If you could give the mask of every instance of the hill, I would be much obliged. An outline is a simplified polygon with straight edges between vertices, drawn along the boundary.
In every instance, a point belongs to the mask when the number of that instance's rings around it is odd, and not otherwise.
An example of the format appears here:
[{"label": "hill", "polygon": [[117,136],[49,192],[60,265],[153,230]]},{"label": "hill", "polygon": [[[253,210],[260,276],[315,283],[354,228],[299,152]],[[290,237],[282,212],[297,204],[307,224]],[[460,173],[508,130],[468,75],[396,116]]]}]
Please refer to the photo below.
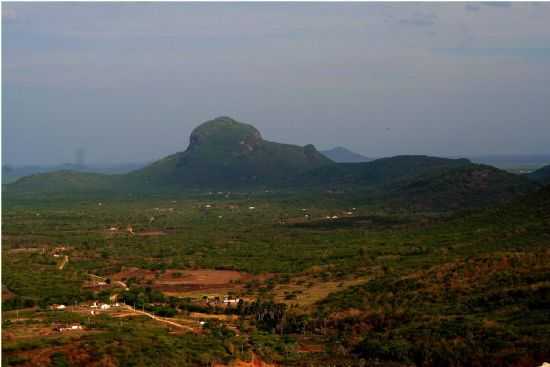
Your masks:
[{"label": "hill", "polygon": [[274,184],[294,175],[319,167],[334,163],[317,151],[313,145],[299,146],[272,142],[264,140],[258,130],[251,125],[240,123],[228,117],[220,117],[213,120],[205,122],[193,130],[190,136],[189,146],[185,151],[174,154],[130,174],[129,177],[150,183],[184,187],[221,187],[225,188]]},{"label": "hill", "polygon": [[309,171],[297,177],[295,182],[303,185],[316,186],[358,186],[365,187],[384,186],[394,182],[445,169],[467,166],[472,164],[468,159],[453,159],[416,155],[403,155],[387,158],[383,158],[368,162],[360,163],[340,163],[329,166],[323,167]]},{"label": "hill", "polygon": [[481,206],[503,201],[530,190],[536,186],[524,177],[504,172],[493,167],[473,164],[468,159],[450,159],[417,155],[399,156],[358,163],[335,163],[320,153],[312,145],[300,146],[271,142],[263,139],[259,131],[251,125],[238,122],[228,117],[221,117],[201,124],[191,132],[187,149],[164,158],[141,169],[125,174],[111,175],[69,171],[65,170],[34,175],[22,178],[12,184],[6,185],[8,193],[25,194],[83,194],[106,193],[125,196],[132,193],[155,194],[166,192],[172,193],[198,189],[239,190],[274,188],[289,190],[303,196],[305,190],[311,190],[313,196],[323,194],[327,191],[344,193],[338,198],[364,202],[376,202],[386,205],[404,206],[422,209],[452,209]]},{"label": "hill", "polygon": [[491,166],[476,164],[470,164],[448,169],[435,170],[412,178],[397,182],[392,185],[385,195],[388,200],[395,200],[419,209],[443,208],[450,209],[461,209],[479,207],[508,201],[519,195],[526,194],[536,188],[524,177],[501,170]]},{"label": "hill", "polygon": [[14,182],[18,179],[27,176],[44,173],[49,173],[59,171],[71,171],[106,174],[121,174],[130,172],[142,168],[147,165],[144,163],[105,163],[103,164],[77,165],[75,164],[48,165],[34,166],[18,166],[4,165],[2,168],[2,183],[6,184]]},{"label": "hill", "polygon": [[339,163],[353,163],[366,162],[372,160],[362,155],[349,150],[343,147],[336,147],[328,150],[321,151],[321,153],[333,161]]},{"label": "hill", "polygon": [[8,186],[8,192],[39,193],[91,192],[108,191],[115,193],[132,191],[141,192],[157,192],[161,190],[175,190],[199,188],[216,188],[232,189],[276,184],[309,170],[335,163],[317,151],[313,145],[300,146],[271,142],[263,139],[259,131],[251,125],[238,122],[228,117],[220,117],[200,125],[191,133],[187,149],[164,158],[145,167],[127,174],[115,175],[96,174],[64,170],[37,174],[22,178]]},{"label": "hill", "polygon": [[109,175],[94,173],[63,170],[52,172],[40,173],[20,178],[14,183],[7,185],[9,191],[15,191],[21,193],[40,193],[44,194],[53,193],[76,193],[101,192],[113,190],[118,184],[123,182],[123,176],[115,175]]},{"label": "hill", "polygon": [[294,179],[293,184],[312,188],[330,189],[336,192],[346,193],[357,199],[382,202],[386,205],[404,206],[419,209],[441,209],[445,210],[484,206],[498,202],[504,202],[534,189],[535,185],[528,181],[525,177],[509,173],[490,166],[474,164],[466,159],[452,159],[413,155],[378,159],[370,162],[352,164],[341,163],[312,170]]},{"label": "hill", "polygon": [[528,178],[533,181],[546,185],[546,184],[550,184],[550,165],[547,165],[529,174],[528,173]]}]

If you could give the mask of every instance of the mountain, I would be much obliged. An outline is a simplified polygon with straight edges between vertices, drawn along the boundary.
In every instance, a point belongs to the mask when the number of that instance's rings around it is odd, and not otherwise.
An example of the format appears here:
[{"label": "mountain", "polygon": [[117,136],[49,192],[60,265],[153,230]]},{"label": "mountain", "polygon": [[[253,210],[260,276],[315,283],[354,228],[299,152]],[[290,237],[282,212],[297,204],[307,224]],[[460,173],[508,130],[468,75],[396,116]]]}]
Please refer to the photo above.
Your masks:
[{"label": "mountain", "polygon": [[546,184],[550,184],[550,165],[547,165],[527,175],[530,180],[546,185]]},{"label": "mountain", "polygon": [[74,193],[78,194],[105,193],[119,194],[173,192],[194,189],[204,190],[215,189],[236,190],[268,187],[303,192],[308,189],[315,195],[325,195],[326,191],[345,194],[348,199],[355,201],[367,201],[423,209],[451,209],[489,205],[494,202],[504,201],[537,187],[525,177],[508,173],[493,167],[474,164],[466,159],[452,159],[415,155],[399,156],[358,163],[336,163],[320,153],[312,145],[300,146],[276,143],[264,140],[258,130],[251,125],[240,123],[228,117],[220,117],[200,125],[192,131],[187,149],[164,158],[145,167],[126,174],[111,175],[63,170],[24,177],[14,183],[5,186],[6,192],[30,194]]},{"label": "mountain", "polygon": [[227,188],[258,185],[273,184],[311,169],[334,164],[331,160],[319,153],[313,145],[300,146],[271,142],[263,139],[259,131],[251,125],[240,123],[228,117],[220,117],[204,123],[195,128],[191,134],[188,148],[183,152],[177,153],[162,159],[140,170],[129,173],[130,177],[150,183],[187,187],[191,186],[200,187],[223,187]]},{"label": "mountain", "polygon": [[121,192],[136,191],[153,192],[157,190],[175,190],[191,188],[241,188],[262,185],[275,185],[306,171],[335,163],[318,152],[313,145],[300,146],[271,142],[263,139],[259,131],[251,125],[242,123],[228,117],[220,117],[201,124],[192,131],[187,149],[164,158],[145,167],[126,174],[116,175],[95,174],[65,170],[34,175],[22,178],[12,184],[8,185],[10,190],[28,192],[78,192],[91,190]]},{"label": "mountain", "polygon": [[349,150],[343,147],[337,147],[327,150],[321,151],[321,153],[333,161],[339,163],[354,163],[365,162],[370,161],[370,159],[362,155]]}]

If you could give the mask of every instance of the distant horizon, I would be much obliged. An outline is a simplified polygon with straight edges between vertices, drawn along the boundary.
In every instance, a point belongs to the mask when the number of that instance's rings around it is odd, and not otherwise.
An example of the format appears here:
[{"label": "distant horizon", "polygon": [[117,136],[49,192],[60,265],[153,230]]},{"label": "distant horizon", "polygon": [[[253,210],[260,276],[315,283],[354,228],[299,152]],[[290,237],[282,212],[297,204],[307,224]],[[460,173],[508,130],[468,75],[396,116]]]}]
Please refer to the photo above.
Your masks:
[{"label": "distant horizon", "polygon": [[190,132],[200,123],[224,114],[255,126],[267,140],[299,145],[314,144],[320,151],[340,145],[367,156],[378,157],[407,154],[442,156],[483,155],[547,154],[550,137],[550,25],[550,3],[387,3],[26,3],[2,2],[2,150],[3,160],[15,164],[73,162],[81,149],[89,162],[122,162],[154,160],[186,148]]},{"label": "distant horizon", "polygon": [[[550,153],[530,154],[504,154],[456,155],[417,154],[413,153],[407,154],[393,154],[381,156],[368,155],[354,150],[349,149],[342,145],[337,145],[331,148],[322,149],[316,148],[321,152],[340,147],[347,149],[352,152],[359,154],[371,160],[406,155],[424,155],[436,157],[455,159],[465,158],[470,160],[481,159],[503,159],[522,160],[532,158],[536,158],[545,160],[547,164],[550,164]],[[148,165],[166,156],[140,161],[95,161],[85,162],[82,167],[104,166],[107,167],[129,165]],[[1,166],[7,166],[19,168],[30,167],[52,167],[68,165],[69,166],[78,166],[78,163],[67,161],[68,162],[36,163],[29,163],[13,164],[9,162],[3,161]],[[539,164],[542,162],[529,162],[533,164]],[[524,164],[528,164],[527,162],[523,162]]]}]

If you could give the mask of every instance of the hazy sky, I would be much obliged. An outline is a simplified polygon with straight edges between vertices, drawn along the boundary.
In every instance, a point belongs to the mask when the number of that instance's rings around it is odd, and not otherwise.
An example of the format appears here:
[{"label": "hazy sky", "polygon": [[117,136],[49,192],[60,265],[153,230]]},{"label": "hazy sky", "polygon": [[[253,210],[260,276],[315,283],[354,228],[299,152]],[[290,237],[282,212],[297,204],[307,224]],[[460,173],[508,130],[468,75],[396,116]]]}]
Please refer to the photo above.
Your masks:
[{"label": "hazy sky", "polygon": [[190,131],[201,122],[224,114],[256,126],[267,140],[305,145],[311,143],[322,149],[342,145],[369,156],[404,154],[461,155],[519,153],[550,153],[550,3],[456,3],[450,4],[374,3],[2,3],[2,135],[4,164],[46,164],[74,161],[77,148],[85,148],[87,162],[149,161],[186,148]]}]

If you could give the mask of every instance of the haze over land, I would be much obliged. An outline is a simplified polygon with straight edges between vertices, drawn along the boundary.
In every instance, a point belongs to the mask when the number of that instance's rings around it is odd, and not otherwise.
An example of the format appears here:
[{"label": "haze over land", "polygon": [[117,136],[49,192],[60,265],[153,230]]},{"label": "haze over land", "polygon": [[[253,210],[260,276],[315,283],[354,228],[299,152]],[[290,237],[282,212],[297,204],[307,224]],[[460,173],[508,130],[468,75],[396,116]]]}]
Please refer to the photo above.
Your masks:
[{"label": "haze over land", "polygon": [[73,163],[76,149],[85,148],[87,163],[150,162],[181,149],[195,124],[224,114],[255,125],[268,140],[303,145],[312,143],[321,151],[340,145],[371,158],[401,154],[425,154],[443,156],[465,156],[495,154],[548,154],[550,101],[550,31],[547,23],[550,16],[549,4],[328,4],[8,4],[3,4],[3,162],[14,165]]},{"label": "haze over land", "polygon": [[550,359],[550,96],[550,5],[495,3],[340,3],[2,3],[3,67],[2,247],[2,367],[92,366],[258,366],[519,367],[544,366]]}]

